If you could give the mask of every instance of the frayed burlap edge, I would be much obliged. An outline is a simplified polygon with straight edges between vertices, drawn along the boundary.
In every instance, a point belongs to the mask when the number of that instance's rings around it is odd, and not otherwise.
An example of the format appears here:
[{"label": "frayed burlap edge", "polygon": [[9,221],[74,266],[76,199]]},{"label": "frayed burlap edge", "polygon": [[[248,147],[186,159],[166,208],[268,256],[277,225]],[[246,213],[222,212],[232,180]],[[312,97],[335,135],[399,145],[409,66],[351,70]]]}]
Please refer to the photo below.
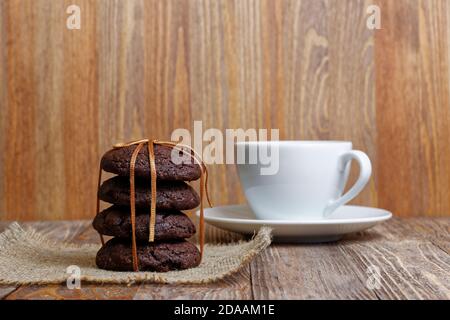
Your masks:
[{"label": "frayed burlap edge", "polygon": [[24,229],[17,223],[12,223],[0,236],[0,284],[14,285],[31,284],[50,284],[66,282],[70,274],[67,273],[67,267],[74,265],[79,267],[81,272],[80,279],[83,282],[117,284],[127,284],[144,282],[155,283],[174,283],[195,284],[210,283],[224,278],[237,272],[271,244],[271,229],[263,226],[251,240],[224,244],[206,244],[203,261],[198,267],[190,269],[163,273],[153,272],[115,272],[98,269],[95,264],[95,256],[100,246],[95,244],[79,245],[53,240],[31,228]]}]

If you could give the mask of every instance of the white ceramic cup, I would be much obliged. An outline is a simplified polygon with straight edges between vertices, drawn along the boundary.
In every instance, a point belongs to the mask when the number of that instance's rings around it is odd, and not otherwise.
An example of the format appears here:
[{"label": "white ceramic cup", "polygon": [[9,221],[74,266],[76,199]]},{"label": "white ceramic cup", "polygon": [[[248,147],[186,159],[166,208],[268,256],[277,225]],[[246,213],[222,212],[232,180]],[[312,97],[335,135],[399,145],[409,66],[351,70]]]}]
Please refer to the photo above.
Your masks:
[{"label": "white ceramic cup", "polygon": [[[262,148],[272,149],[273,154],[278,155],[273,161],[278,161],[278,172],[271,175],[261,175],[261,168],[264,167],[259,158],[254,164],[247,163],[237,164],[240,180],[249,204],[258,219],[273,220],[317,220],[326,218],[338,207],[350,201],[362,191],[371,176],[371,163],[367,155],[363,151],[352,150],[352,143],[344,141],[252,141],[236,143],[237,154],[244,152],[247,156],[250,152],[261,152]],[[359,180],[342,196],[350,172],[351,160],[356,160],[360,167]]]}]

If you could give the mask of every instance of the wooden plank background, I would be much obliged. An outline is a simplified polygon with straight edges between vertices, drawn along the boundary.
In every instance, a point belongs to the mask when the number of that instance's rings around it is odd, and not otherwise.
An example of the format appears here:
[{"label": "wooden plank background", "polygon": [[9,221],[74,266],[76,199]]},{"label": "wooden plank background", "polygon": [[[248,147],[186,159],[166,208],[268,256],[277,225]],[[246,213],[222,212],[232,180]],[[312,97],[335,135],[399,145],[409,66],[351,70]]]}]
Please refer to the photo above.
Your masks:
[{"label": "wooden plank background", "polygon": [[[35,285],[0,285],[0,299],[133,299],[137,300],[198,299],[378,299],[386,300],[391,299],[450,299],[450,218],[415,218],[403,219],[395,217],[387,223],[380,224],[369,230],[347,236],[339,242],[323,244],[296,245],[279,243],[274,243],[239,272],[213,284],[193,285],[167,284],[161,285],[149,283],[133,284],[128,286],[109,284],[91,284],[83,281],[80,290],[69,290],[65,284]],[[98,234],[91,226],[90,220],[73,221],[43,221],[22,223],[26,228],[30,227],[57,241],[69,241],[76,244],[95,243],[99,244]],[[221,243],[241,240],[246,237],[207,225],[205,235],[207,243]],[[374,272],[378,267],[380,286],[371,287],[368,283],[372,283]],[[0,233],[9,223],[0,221]]]},{"label": "wooden plank background", "polygon": [[[76,219],[92,217],[95,208],[96,174],[99,158],[114,142],[143,137],[169,138],[175,128],[192,128],[194,120],[203,120],[203,128],[279,128],[281,139],[344,139],[353,141],[355,147],[368,153],[374,165],[374,174],[370,184],[354,203],[384,207],[401,216],[450,216],[450,100],[450,2],[443,0],[375,0],[382,12],[382,30],[370,31],[366,26],[368,0],[221,0],[217,1],[149,0],[70,0],[0,0],[0,219],[20,220],[43,219]],[[215,205],[245,202],[234,166],[217,165],[211,167],[211,189]],[[69,30],[65,27],[67,6],[75,3],[81,7],[81,30]]]},{"label": "wooden plank background", "polygon": [[401,214],[405,213],[429,215],[429,216],[450,215],[450,42],[450,1],[421,0],[397,1],[381,0],[380,4],[383,12],[383,32],[376,32],[376,72],[377,122],[378,134],[377,149],[379,166],[377,171],[379,204]]}]

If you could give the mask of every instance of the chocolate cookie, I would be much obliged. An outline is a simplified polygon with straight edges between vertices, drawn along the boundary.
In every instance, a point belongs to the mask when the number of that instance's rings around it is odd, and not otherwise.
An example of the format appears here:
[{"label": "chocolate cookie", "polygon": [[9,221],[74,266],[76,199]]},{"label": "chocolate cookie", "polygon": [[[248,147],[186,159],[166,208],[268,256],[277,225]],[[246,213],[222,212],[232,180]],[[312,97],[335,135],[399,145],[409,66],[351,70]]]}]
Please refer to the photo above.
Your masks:
[{"label": "chocolate cookie", "polygon": [[[164,272],[172,270],[177,270],[190,268],[198,266],[200,262],[200,252],[194,244],[186,241],[175,241],[177,242],[152,243],[144,242],[138,243],[137,250],[139,271],[149,271]],[[98,252],[96,258],[96,263],[99,268],[108,270],[119,271],[133,271],[132,249],[130,241],[117,238],[113,238],[106,243]]]},{"label": "chocolate cookie", "polygon": [[[172,162],[171,155],[173,148],[159,145],[155,145],[154,149],[157,179],[162,180],[191,181],[196,180],[200,177],[201,171],[200,167],[193,160],[185,164],[176,164]],[[130,164],[131,155],[137,146],[133,144],[132,146],[114,149],[105,153],[101,160],[101,166],[103,170],[122,176],[129,176]],[[135,168],[135,175],[138,176],[148,177],[150,174],[148,156],[148,148],[146,143],[139,153],[137,157]]]},{"label": "chocolate cookie", "polygon": [[[196,230],[194,225],[190,219],[182,212],[175,210],[168,211],[160,210],[156,214],[155,233],[155,240],[172,240],[188,238],[195,234]],[[132,234],[132,230],[130,212],[130,208],[113,205],[107,209],[99,213],[95,218],[93,222],[93,226],[100,234],[122,238],[130,238]],[[149,240],[149,209],[138,208],[136,211],[136,240]]]},{"label": "chocolate cookie", "polygon": [[[193,188],[187,184],[181,181],[161,181],[157,183],[156,209],[164,209],[187,210],[192,209],[198,206],[200,202],[199,197]],[[103,182],[99,190],[99,196],[101,200],[114,204],[128,206],[130,205],[130,189],[129,178],[117,176]],[[150,207],[151,197],[150,183],[148,179],[136,179],[135,186],[136,194],[135,198],[137,207]]]}]

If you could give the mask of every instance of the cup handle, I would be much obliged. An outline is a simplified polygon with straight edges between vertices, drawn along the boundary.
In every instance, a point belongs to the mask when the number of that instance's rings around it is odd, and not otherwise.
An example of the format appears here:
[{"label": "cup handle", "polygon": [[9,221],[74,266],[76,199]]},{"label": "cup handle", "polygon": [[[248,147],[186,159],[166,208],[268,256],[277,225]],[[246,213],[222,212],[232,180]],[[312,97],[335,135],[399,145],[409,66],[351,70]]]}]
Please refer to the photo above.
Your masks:
[{"label": "cup handle", "polygon": [[347,164],[353,159],[357,161],[360,167],[360,171],[358,179],[352,187],[343,195],[337,199],[331,200],[327,206],[324,211],[324,217],[330,216],[332,212],[342,205],[348,202],[358,195],[362,190],[370,179],[372,168],[370,160],[364,152],[356,150],[352,150],[343,154],[340,158],[338,164],[340,172],[343,172],[346,168]]}]

